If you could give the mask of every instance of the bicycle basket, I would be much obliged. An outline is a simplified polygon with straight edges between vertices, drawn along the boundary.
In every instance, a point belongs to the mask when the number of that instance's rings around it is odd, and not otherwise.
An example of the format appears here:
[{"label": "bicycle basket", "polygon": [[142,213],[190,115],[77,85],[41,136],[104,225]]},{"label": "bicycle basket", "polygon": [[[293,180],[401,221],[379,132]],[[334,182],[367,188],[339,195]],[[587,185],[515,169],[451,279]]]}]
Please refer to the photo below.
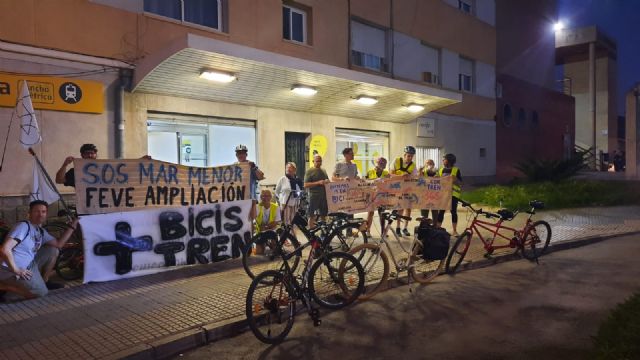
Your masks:
[{"label": "bicycle basket", "polygon": [[440,260],[445,259],[448,253],[450,244],[450,235],[444,228],[437,228],[431,225],[426,224],[422,224],[415,229],[419,240],[421,240],[423,245],[423,251],[422,255],[425,260]]}]

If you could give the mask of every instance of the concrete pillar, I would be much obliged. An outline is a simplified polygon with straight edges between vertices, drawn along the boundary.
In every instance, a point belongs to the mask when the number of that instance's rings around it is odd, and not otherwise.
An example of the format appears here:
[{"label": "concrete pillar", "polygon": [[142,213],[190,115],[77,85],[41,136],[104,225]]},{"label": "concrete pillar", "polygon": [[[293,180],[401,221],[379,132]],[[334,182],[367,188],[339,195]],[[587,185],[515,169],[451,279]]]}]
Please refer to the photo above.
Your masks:
[{"label": "concrete pillar", "polygon": [[630,91],[626,94],[626,140],[626,147],[625,151],[626,161],[626,177],[636,179],[640,179],[640,144],[638,140],[640,136],[640,82]]},{"label": "concrete pillar", "polygon": [[589,108],[591,120],[593,136],[593,140],[592,145],[594,153],[593,162],[593,169],[598,171],[598,159],[597,157],[598,153],[597,144],[597,132],[596,101],[596,69],[595,46],[595,42],[590,42],[589,45]]}]

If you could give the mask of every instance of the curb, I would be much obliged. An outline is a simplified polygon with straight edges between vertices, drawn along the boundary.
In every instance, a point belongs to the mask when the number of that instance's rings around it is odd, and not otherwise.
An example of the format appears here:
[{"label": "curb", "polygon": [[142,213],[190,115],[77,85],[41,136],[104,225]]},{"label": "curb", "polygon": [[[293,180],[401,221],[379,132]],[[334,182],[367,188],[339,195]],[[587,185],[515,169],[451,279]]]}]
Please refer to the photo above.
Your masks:
[{"label": "curb", "polygon": [[[226,338],[245,332],[249,324],[244,316],[239,316],[224,321],[206,324],[145,343],[139,344],[101,359],[119,359],[144,360],[167,359],[189,350]],[[545,254],[585,246],[616,237],[640,234],[640,230],[619,234],[587,237],[550,244]],[[514,253],[495,257],[491,259],[483,259],[465,264],[457,272],[477,269],[512,260],[523,259],[520,255]],[[390,278],[384,291],[401,286],[406,285],[408,280],[408,274],[401,277]]]}]

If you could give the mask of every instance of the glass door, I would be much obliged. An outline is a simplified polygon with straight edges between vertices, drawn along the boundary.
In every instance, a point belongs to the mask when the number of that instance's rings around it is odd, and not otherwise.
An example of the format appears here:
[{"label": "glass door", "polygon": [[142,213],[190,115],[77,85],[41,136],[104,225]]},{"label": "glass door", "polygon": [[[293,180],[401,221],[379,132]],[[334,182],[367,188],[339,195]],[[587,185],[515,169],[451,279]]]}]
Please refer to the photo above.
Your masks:
[{"label": "glass door", "polygon": [[180,144],[180,164],[190,166],[207,167],[207,136],[203,134],[192,134],[178,133]]}]

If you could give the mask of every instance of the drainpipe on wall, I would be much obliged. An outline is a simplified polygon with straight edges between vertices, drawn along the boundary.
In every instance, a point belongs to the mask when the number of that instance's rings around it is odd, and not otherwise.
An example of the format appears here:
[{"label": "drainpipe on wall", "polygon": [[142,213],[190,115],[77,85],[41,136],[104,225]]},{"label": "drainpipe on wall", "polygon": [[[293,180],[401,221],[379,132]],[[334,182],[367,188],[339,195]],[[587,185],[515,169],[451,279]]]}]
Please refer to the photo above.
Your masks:
[{"label": "drainpipe on wall", "polygon": [[121,69],[119,72],[119,76],[117,85],[115,89],[115,107],[114,112],[115,134],[115,158],[123,158],[124,154],[124,132],[125,128],[124,119],[124,92],[130,87],[132,76],[131,71],[126,69]]}]

